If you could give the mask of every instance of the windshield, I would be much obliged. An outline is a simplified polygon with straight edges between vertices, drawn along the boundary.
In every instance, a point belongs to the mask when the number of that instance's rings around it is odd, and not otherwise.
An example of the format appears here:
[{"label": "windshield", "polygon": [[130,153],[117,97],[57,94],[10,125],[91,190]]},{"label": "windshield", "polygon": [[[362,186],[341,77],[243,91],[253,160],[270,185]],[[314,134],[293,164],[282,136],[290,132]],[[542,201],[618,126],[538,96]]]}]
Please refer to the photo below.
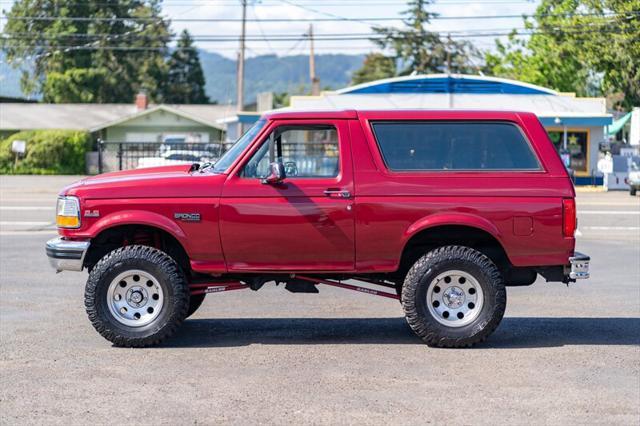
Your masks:
[{"label": "windshield", "polygon": [[262,119],[258,121],[236,141],[233,145],[213,166],[212,171],[216,173],[224,173],[238,157],[243,152],[256,136],[264,126],[266,124],[266,120]]}]

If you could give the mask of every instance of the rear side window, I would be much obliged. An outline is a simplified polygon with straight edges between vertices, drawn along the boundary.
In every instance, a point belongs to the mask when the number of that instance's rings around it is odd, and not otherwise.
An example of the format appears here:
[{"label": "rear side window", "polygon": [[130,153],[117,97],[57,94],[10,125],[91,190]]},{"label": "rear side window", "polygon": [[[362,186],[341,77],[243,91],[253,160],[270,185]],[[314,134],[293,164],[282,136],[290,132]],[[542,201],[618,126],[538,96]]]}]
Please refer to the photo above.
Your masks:
[{"label": "rear side window", "polygon": [[372,125],[375,136],[385,162],[388,168],[395,171],[405,171],[426,170],[430,171],[449,170],[493,171],[498,170],[540,170],[540,166],[530,145],[516,125],[506,122],[413,122],[374,122]]}]

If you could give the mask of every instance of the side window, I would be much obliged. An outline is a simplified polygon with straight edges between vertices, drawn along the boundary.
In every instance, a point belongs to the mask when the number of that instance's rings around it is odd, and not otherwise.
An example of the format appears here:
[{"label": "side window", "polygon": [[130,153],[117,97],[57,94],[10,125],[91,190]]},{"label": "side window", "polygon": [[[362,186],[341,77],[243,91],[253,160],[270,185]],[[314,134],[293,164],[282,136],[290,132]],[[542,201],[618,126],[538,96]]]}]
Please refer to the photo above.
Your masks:
[{"label": "side window", "polygon": [[437,122],[377,122],[372,124],[376,139],[386,164],[391,170],[398,171],[427,170],[431,171],[444,170],[492,171],[499,170],[539,170],[540,166],[534,153],[524,135],[516,125],[506,122]]},{"label": "side window", "polygon": [[[274,151],[277,161],[281,161],[285,167],[287,178],[319,178],[336,177],[339,172],[339,148],[337,131],[335,127],[328,125],[315,125],[311,126],[302,125],[298,126],[285,126],[276,128],[273,134],[275,147]],[[245,166],[241,173],[241,177],[252,178],[264,178],[268,175],[269,155],[269,143],[270,135],[262,144]]]}]

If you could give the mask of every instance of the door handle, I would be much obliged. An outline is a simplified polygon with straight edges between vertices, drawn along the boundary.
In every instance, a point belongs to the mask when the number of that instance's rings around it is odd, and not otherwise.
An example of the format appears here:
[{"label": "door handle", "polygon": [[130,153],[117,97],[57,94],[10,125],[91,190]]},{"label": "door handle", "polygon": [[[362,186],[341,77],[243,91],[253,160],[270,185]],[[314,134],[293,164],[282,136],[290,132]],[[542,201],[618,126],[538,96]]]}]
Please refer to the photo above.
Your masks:
[{"label": "door handle", "polygon": [[325,195],[330,197],[333,196],[338,196],[342,198],[347,199],[351,197],[351,193],[347,190],[337,189],[328,189],[324,191]]}]

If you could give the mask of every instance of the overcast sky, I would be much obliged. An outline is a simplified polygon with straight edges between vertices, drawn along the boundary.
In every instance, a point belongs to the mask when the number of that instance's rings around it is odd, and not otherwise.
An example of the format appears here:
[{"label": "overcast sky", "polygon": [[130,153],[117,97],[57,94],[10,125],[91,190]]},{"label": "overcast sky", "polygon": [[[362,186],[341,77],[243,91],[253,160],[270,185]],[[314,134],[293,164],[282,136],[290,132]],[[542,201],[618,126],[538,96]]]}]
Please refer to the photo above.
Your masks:
[{"label": "overcast sky", "polygon": [[[265,20],[274,18],[313,19],[335,16],[359,19],[377,17],[399,17],[406,8],[406,0],[248,0],[247,18]],[[198,18],[237,19],[241,17],[240,0],[164,0],[163,13],[172,21],[172,29],[177,33],[186,28],[195,36],[240,35],[240,22],[180,22],[175,19]],[[479,1],[457,0],[436,0],[429,10],[444,17],[451,16],[465,17],[532,14],[540,0],[483,0]],[[482,30],[504,32],[514,28],[522,28],[522,18],[498,19],[432,20],[430,30],[456,33]],[[295,41],[247,41],[247,57],[262,54],[292,55],[308,53],[308,41],[304,39]],[[308,31],[309,22],[247,22],[247,35],[257,37],[286,34],[296,38]],[[367,40],[337,41],[333,40],[316,40],[316,53],[365,53],[377,49]],[[371,24],[359,22],[325,22],[319,21],[314,23],[314,34],[365,34],[371,32]],[[238,42],[234,40],[229,42],[211,41],[197,41],[198,48],[219,53],[228,57],[236,57]],[[494,47],[494,36],[472,38],[477,47],[485,49]],[[1,9],[9,10],[13,0],[0,0]],[[379,25],[400,26],[400,21],[375,22]],[[307,9],[316,9],[318,14]]]}]

